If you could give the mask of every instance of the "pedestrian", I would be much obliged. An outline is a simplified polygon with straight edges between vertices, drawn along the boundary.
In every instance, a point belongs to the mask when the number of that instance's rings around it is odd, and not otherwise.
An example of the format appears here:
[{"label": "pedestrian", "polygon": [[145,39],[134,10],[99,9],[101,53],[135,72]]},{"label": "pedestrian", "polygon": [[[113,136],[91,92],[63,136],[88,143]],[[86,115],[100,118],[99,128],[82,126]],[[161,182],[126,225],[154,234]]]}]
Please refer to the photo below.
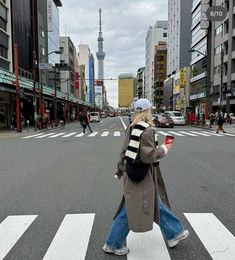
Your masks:
[{"label": "pedestrian", "polygon": [[211,128],[213,124],[214,125],[215,118],[215,114],[212,112],[211,114],[210,112],[209,121],[210,119],[210,123],[209,127]]},{"label": "pedestrian", "polygon": [[128,254],[129,250],[124,244],[126,238],[130,230],[134,232],[146,232],[152,230],[154,222],[158,223],[163,233],[169,247],[173,247],[177,245],[179,241],[185,239],[190,233],[184,228],[180,220],[174,214],[171,210],[164,183],[159,166],[159,160],[165,156],[172,147],[172,144],[164,144],[159,147],[156,138],[155,140],[154,124],[152,120],[151,105],[149,99],[139,99],[134,104],[135,114],[132,122],[126,131],[125,137],[115,177],[120,179],[123,178],[124,188],[124,193],[123,198],[114,219],[103,248],[106,253],[111,253],[117,255],[124,255]]},{"label": "pedestrian", "polygon": [[15,111],[12,115],[10,122],[11,127],[10,125],[10,128],[13,129],[11,130],[16,129],[16,115]]},{"label": "pedestrian", "polygon": [[79,115],[79,121],[82,128],[83,126],[84,117],[83,114],[80,110]]},{"label": "pedestrian", "polygon": [[224,119],[223,114],[221,111],[218,116],[218,120],[217,123],[218,127],[216,133],[219,133],[219,131],[223,131],[221,132],[226,133],[224,130],[223,126],[224,122]]},{"label": "pedestrian", "polygon": [[90,126],[90,117],[88,113],[86,111],[83,116],[83,133],[85,133],[85,129],[88,127],[91,133],[93,132]]}]

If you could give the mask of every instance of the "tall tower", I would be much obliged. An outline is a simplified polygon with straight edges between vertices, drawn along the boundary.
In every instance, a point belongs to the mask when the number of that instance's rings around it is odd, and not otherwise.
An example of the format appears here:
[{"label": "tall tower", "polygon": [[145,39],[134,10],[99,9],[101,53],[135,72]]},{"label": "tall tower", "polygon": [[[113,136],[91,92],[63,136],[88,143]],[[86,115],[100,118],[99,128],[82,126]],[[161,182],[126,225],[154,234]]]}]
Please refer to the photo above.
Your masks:
[{"label": "tall tower", "polygon": [[96,53],[98,61],[98,78],[99,80],[103,80],[104,78],[104,64],[105,52],[103,52],[103,42],[104,40],[102,36],[101,25],[101,9],[99,9],[99,29],[98,46],[98,52]]}]

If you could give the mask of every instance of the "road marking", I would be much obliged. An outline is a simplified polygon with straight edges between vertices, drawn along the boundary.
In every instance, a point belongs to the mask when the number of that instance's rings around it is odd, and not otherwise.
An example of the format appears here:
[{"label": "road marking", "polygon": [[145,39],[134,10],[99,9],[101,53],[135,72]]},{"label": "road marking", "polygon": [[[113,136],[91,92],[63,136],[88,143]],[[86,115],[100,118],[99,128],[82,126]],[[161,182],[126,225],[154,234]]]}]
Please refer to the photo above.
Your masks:
[{"label": "road marking", "polygon": [[86,253],[95,216],[95,214],[69,214],[71,215],[66,215],[59,228],[54,238],[43,259],[44,260],[52,260],[56,259],[67,260],[84,260],[86,256]]},{"label": "road marking", "polygon": [[56,134],[54,133],[48,133],[50,134],[46,134],[41,136],[34,137],[37,138],[42,138],[50,136]]},{"label": "road marking", "polygon": [[97,135],[98,133],[99,132],[94,132],[90,134],[89,133],[88,137],[93,137]]},{"label": "road marking", "polygon": [[123,125],[125,131],[127,127],[122,118],[119,116],[119,118],[121,121]]},{"label": "road marking", "polygon": [[121,136],[120,131],[114,131],[114,136],[120,136],[120,134]]},{"label": "road marking", "polygon": [[180,133],[187,135],[197,137],[195,136],[199,136],[188,132],[180,131]]},{"label": "road marking", "polygon": [[76,137],[81,137],[85,135],[84,133],[81,133],[75,136]]},{"label": "road marking", "polygon": [[8,253],[14,245],[24,233],[36,218],[38,216],[36,215],[24,215],[22,216],[8,216],[0,225],[0,236],[1,240],[0,247],[0,259],[4,259],[4,258]]},{"label": "road marking", "polygon": [[107,136],[108,136],[109,132],[103,132],[101,135],[102,137]]},{"label": "road marking", "polygon": [[199,132],[194,131],[190,131],[191,133],[200,135],[205,136],[211,136],[211,135]]},{"label": "road marking", "polygon": [[39,134],[32,135],[30,136],[22,137],[23,139],[27,139],[32,138],[38,136],[43,135],[43,133],[39,133]]},{"label": "road marking", "polygon": [[67,134],[63,136],[62,137],[62,138],[66,138],[74,135],[78,133],[77,132],[73,132],[68,134]]},{"label": "road marking", "polygon": [[168,134],[168,133],[161,131],[156,131],[159,133],[165,136],[169,135]]},{"label": "road marking", "polygon": [[235,238],[231,232],[216,218],[214,214],[210,213],[184,213],[184,214],[195,231],[197,235],[211,256],[215,260],[235,260]]},{"label": "road marking", "polygon": [[223,136],[223,135],[212,132],[201,131],[204,133],[216,136]]},{"label": "road marking", "polygon": [[177,132],[171,131],[169,131],[167,132],[177,136],[185,136],[182,134]]},{"label": "road marking", "polygon": [[155,259],[164,260],[169,260],[171,259],[165,243],[158,225],[154,224],[153,229],[152,231],[144,233],[135,233],[131,231],[128,236],[127,239],[127,245],[130,249],[130,253],[127,255],[127,259],[130,260],[151,260]]},{"label": "road marking", "polygon": [[60,133],[47,137],[49,138],[53,138],[66,134],[66,132],[62,132],[64,133]]},{"label": "road marking", "polygon": [[234,134],[226,133],[221,133],[221,135],[232,136],[234,137],[235,135]]}]

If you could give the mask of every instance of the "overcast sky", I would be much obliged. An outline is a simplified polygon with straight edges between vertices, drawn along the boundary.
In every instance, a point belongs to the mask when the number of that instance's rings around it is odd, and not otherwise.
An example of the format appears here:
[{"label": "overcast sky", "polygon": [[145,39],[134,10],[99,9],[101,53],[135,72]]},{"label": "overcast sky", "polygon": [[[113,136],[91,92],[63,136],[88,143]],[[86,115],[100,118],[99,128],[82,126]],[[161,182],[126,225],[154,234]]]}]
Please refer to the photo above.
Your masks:
[{"label": "overcast sky", "polygon": [[[112,78],[117,79],[119,74],[127,72],[136,74],[137,69],[145,65],[145,39],[147,30],[150,25],[154,25],[157,20],[167,20],[167,0],[78,0],[62,0],[63,7],[60,8],[60,34],[70,36],[76,47],[80,44],[88,44],[95,58],[95,69],[96,79],[98,73],[96,53],[98,46],[97,41],[99,26],[98,27],[99,11],[100,7],[102,10],[102,29],[104,41],[104,50],[106,54],[104,62],[104,79]],[[109,104],[117,108],[118,104],[118,81],[105,81],[105,85],[107,90]]]}]

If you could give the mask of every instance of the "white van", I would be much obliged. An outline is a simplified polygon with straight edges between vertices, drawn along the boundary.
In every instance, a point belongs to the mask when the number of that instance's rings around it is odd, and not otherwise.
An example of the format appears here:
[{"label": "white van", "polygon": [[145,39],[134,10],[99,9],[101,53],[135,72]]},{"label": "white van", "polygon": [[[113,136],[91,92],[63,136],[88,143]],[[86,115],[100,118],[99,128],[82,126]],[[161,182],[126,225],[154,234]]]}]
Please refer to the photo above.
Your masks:
[{"label": "white van", "polygon": [[90,122],[100,122],[100,117],[99,112],[90,112]]},{"label": "white van", "polygon": [[177,111],[166,111],[165,113],[171,117],[175,125],[184,125],[186,124],[186,120],[185,119],[182,115],[181,112]]}]

